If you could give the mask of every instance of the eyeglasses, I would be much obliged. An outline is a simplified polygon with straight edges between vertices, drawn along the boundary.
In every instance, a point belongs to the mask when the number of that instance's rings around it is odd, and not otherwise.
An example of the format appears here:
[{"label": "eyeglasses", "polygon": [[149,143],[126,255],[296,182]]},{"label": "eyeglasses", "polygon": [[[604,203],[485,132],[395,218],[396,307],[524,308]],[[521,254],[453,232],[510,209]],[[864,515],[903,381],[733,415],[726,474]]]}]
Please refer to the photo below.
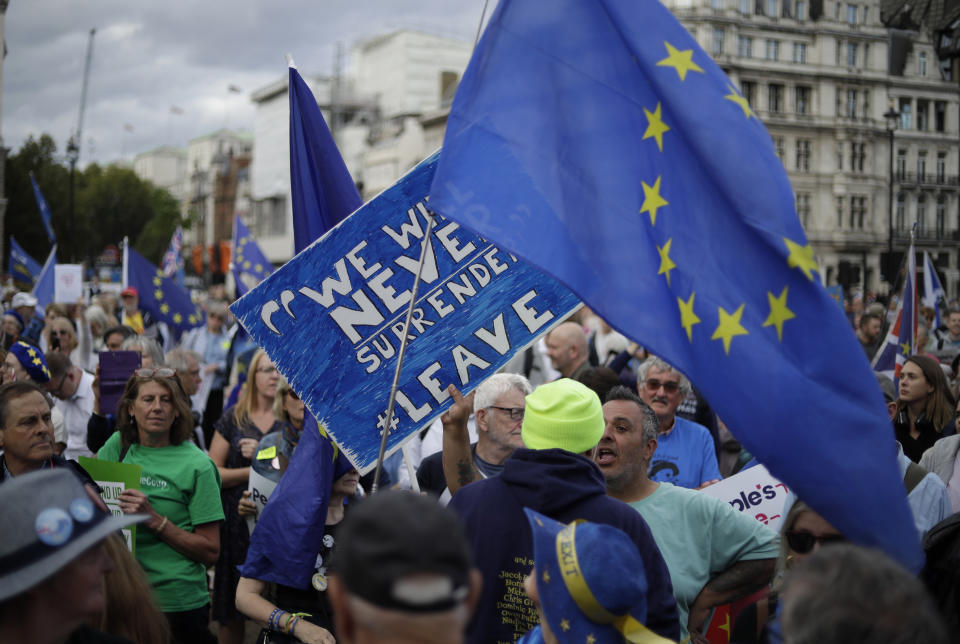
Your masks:
[{"label": "eyeglasses", "polygon": [[51,330],[51,334],[53,335],[57,335],[62,337],[65,336],[71,336],[72,334],[73,333],[69,330],[65,329],[61,330]]},{"label": "eyeglasses", "polygon": [[524,416],[524,408],[508,408],[496,406],[490,406],[490,408],[499,410],[504,412],[508,414],[509,418],[514,421],[519,421],[523,420]]},{"label": "eyeglasses", "polygon": [[258,367],[256,370],[257,373],[268,374],[276,373],[278,369],[274,366],[267,367]]},{"label": "eyeglasses", "polygon": [[680,388],[679,382],[663,381],[656,379],[647,379],[644,383],[647,390],[654,393],[662,387],[666,393],[671,394],[676,393]]},{"label": "eyeglasses", "polygon": [[799,554],[806,554],[812,551],[815,544],[825,545],[834,544],[847,541],[843,535],[838,534],[817,536],[807,532],[801,532],[791,531],[785,533],[789,547],[795,552]]},{"label": "eyeglasses", "polygon": [[299,400],[300,399],[297,393],[291,389],[287,389],[285,393],[285,395],[286,395],[295,400]]},{"label": "eyeglasses", "polygon": [[135,373],[138,377],[147,378],[153,377],[168,378],[173,377],[177,372],[173,369],[163,367],[161,368],[144,368],[138,369]]},{"label": "eyeglasses", "polygon": [[65,381],[69,374],[68,372],[64,372],[57,386],[54,388],[47,389],[51,394],[59,398],[62,397],[62,388]]}]

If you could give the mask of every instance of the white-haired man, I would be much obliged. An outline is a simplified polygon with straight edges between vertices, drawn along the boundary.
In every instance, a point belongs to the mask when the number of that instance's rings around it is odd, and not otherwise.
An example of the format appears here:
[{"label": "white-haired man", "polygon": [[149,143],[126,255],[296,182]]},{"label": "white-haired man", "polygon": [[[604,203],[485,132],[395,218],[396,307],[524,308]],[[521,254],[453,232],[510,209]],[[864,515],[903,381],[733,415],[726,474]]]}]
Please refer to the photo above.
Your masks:
[{"label": "white-haired man", "polygon": [[[525,396],[532,391],[532,386],[526,378],[517,374],[501,373],[492,376],[479,385],[474,392],[473,405],[477,428],[478,440],[472,447],[470,460],[463,458],[457,462],[458,480],[464,479],[461,485],[478,478],[485,478],[498,475],[502,471],[504,462],[519,447],[523,447],[521,428],[525,406]],[[450,497],[443,466],[442,451],[423,459],[416,475],[421,489],[439,496],[442,502],[447,502]]]},{"label": "white-haired man", "polygon": [[657,414],[659,426],[658,446],[651,462],[649,474],[651,480],[671,483],[685,488],[699,488],[721,479],[712,437],[706,427],[676,415],[677,408],[691,390],[690,382],[684,375],[658,357],[649,357],[638,368],[638,392],[643,401]]}]

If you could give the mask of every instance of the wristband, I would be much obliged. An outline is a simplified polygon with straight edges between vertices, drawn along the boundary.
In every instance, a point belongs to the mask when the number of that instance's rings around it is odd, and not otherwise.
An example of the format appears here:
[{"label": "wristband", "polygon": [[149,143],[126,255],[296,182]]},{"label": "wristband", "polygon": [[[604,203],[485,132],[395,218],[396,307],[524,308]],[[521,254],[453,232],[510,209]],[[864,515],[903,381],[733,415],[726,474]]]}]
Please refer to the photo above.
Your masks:
[{"label": "wristband", "polygon": [[161,535],[160,534],[168,523],[168,517],[164,516],[163,520],[160,525],[155,531],[156,536],[157,535]]}]

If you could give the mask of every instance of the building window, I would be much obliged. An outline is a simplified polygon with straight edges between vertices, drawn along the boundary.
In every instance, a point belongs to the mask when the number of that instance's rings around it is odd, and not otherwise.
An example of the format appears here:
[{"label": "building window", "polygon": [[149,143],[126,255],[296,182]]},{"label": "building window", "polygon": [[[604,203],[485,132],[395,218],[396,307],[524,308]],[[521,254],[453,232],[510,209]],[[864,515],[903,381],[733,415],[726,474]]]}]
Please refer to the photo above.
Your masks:
[{"label": "building window", "polygon": [[738,38],[738,56],[746,58],[752,57],[752,37],[740,36]]},{"label": "building window", "polygon": [[924,77],[927,72],[927,59],[926,52],[919,52],[917,60],[917,72],[920,77]]},{"label": "building window", "polygon": [[854,89],[846,89],[846,99],[844,107],[844,115],[848,118],[856,118],[857,101],[858,91]]},{"label": "building window", "polygon": [[810,168],[810,161],[812,144],[810,140],[798,139],[796,143],[796,170],[800,172],[809,172]]},{"label": "building window", "polygon": [[946,198],[942,195],[937,196],[935,227],[936,225],[936,234],[938,238],[943,238],[945,234],[946,212]]},{"label": "building window", "polygon": [[856,172],[863,172],[865,157],[865,143],[861,143],[851,142],[851,153],[850,157],[851,165],[851,171]]},{"label": "building window", "polygon": [[916,112],[917,127],[918,131],[927,131],[929,128],[929,109],[930,111],[929,101],[925,100],[921,100],[917,99],[917,114]]},{"label": "building window", "polygon": [[785,140],[783,136],[778,136],[773,138],[776,153],[781,162],[785,164]]},{"label": "building window", "polygon": [[807,228],[809,224],[810,206],[810,193],[796,193],[796,206],[797,214],[803,227]]},{"label": "building window", "polygon": [[921,151],[918,153],[917,168],[917,177],[918,181],[922,183],[925,182],[926,160],[926,151]]},{"label": "building window", "polygon": [[902,192],[897,195],[895,214],[895,226],[897,231],[902,233],[905,229],[905,196]]},{"label": "building window", "polygon": [[836,39],[835,54],[835,63],[838,67],[841,63],[841,52],[843,44],[843,41],[839,39]]},{"label": "building window", "polygon": [[842,4],[843,3],[838,0],[834,3],[835,11],[835,20],[839,22],[841,18]]},{"label": "building window", "polygon": [[852,67],[856,66],[858,44],[854,43],[847,43],[846,48],[846,62],[847,66]]},{"label": "building window", "polygon": [[866,4],[862,6],[862,24],[867,26],[868,22],[868,4],[867,6]]},{"label": "building window", "polygon": [[927,231],[926,222],[926,205],[927,199],[926,195],[921,194],[918,198],[917,207],[917,227],[918,235],[922,235]]},{"label": "building window", "polygon": [[844,167],[843,165],[844,159],[843,149],[844,145],[842,141],[836,141],[837,168],[837,169],[842,171]]},{"label": "building window", "polygon": [[793,45],[793,62],[795,63],[804,64],[806,61],[806,43],[794,42]]},{"label": "building window", "polygon": [[904,180],[906,173],[906,149],[900,149],[897,151],[896,166],[896,174],[898,180]]},{"label": "building window", "polygon": [[844,213],[845,212],[844,205],[845,200],[843,196],[836,196],[836,201],[837,229],[843,229]]},{"label": "building window", "polygon": [[767,39],[765,42],[765,57],[767,60],[771,60],[775,61],[778,60],[779,54],[779,41],[772,39]]},{"label": "building window", "polygon": [[745,15],[749,15],[751,12],[751,0],[740,0],[740,12]]},{"label": "building window", "polygon": [[857,5],[853,4],[847,4],[846,9],[846,13],[847,23],[852,25],[856,24],[857,20]]},{"label": "building window", "polygon": [[936,169],[936,179],[938,184],[943,184],[945,180],[946,152],[937,152]]},{"label": "building window", "polygon": [[900,129],[907,130],[912,129],[912,121],[911,98],[900,98],[899,105],[899,109],[901,117]]},{"label": "building window", "polygon": [[805,4],[804,0],[796,0],[795,11],[795,16],[796,20],[801,21],[805,20]]},{"label": "building window", "polygon": [[262,200],[254,201],[252,205],[253,215],[253,225],[255,236],[277,236],[286,234],[286,220],[285,197],[279,196],[277,197],[269,197]]},{"label": "building window", "polygon": [[723,8],[723,0],[711,0],[711,7],[714,9],[722,10]]},{"label": "building window", "polygon": [[777,17],[777,0],[767,0],[767,15],[771,17]]},{"label": "building window", "polygon": [[861,61],[861,68],[866,70],[869,66],[869,43],[863,43],[863,53]]},{"label": "building window", "polygon": [[784,86],[777,84],[770,84],[768,87],[768,111],[772,113],[780,113],[783,108],[783,96]]},{"label": "building window", "polygon": [[936,132],[944,132],[945,130],[946,102],[942,101],[935,101],[934,106],[934,127]]},{"label": "building window", "polygon": [[850,229],[855,230],[863,230],[866,211],[866,196],[852,196],[850,199]]},{"label": "building window", "polygon": [[753,81],[749,81],[741,80],[741,93],[751,107],[755,106],[756,92],[757,84]]},{"label": "building window", "polygon": [[811,91],[810,87],[804,86],[797,86],[795,89],[795,110],[797,114],[805,115],[809,113],[810,107],[810,97]]},{"label": "building window", "polygon": [[720,28],[713,28],[712,49],[713,56],[718,56],[722,54],[724,49],[724,29]]}]

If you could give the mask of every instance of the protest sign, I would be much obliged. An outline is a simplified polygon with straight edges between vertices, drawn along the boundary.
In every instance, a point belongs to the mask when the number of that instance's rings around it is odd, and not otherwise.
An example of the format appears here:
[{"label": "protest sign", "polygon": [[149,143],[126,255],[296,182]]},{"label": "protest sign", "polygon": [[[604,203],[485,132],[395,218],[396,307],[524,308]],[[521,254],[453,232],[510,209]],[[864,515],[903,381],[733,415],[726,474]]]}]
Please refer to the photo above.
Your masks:
[{"label": "protest sign", "polygon": [[[101,497],[111,513],[115,516],[122,516],[123,512],[119,507],[119,499],[120,493],[127,489],[140,489],[141,466],[128,463],[120,463],[80,456],[77,461],[90,475],[103,490]],[[136,524],[121,529],[128,548],[135,555],[135,548]]]},{"label": "protest sign", "polygon": [[54,268],[54,301],[60,303],[66,303],[73,304],[80,300],[83,294],[82,266],[74,264],[57,264]]},{"label": "protest sign", "polygon": [[700,492],[725,501],[739,511],[749,514],[775,531],[779,531],[785,499],[789,493],[788,487],[772,476],[764,466],[756,465],[718,483],[705,488]]},{"label": "protest sign", "polygon": [[[436,153],[338,225],[232,305],[234,313],[251,336],[267,353],[357,469],[363,474],[375,467],[384,417],[428,217],[428,193],[437,161]],[[505,364],[510,357],[577,308],[580,300],[560,283],[457,224],[438,216],[429,238],[401,376],[387,454],[397,450],[405,440],[452,404],[445,387],[451,383],[466,393]]]},{"label": "protest sign", "polygon": [[248,532],[252,534],[259,518],[270,496],[278,483],[264,476],[251,467],[248,483],[248,489],[250,492],[250,500],[256,504],[257,508],[257,513],[253,516],[247,516]]}]

